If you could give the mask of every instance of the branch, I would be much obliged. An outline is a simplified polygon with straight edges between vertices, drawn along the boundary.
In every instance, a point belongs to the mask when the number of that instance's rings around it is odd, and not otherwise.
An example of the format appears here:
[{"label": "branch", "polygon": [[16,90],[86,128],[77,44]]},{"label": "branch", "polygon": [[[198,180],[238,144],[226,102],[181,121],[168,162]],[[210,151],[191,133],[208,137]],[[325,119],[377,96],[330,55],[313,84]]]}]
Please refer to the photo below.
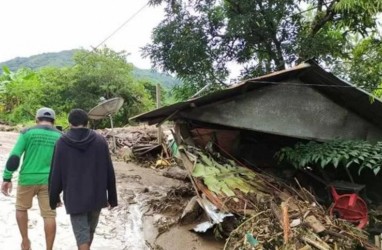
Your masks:
[{"label": "branch", "polygon": [[[312,27],[312,31],[311,33],[313,36],[329,21],[333,18],[335,14],[334,7],[336,3],[340,1],[341,0],[333,0],[328,7],[325,15],[321,20],[317,20],[317,22],[313,22],[314,24]],[[320,12],[318,11],[316,15],[316,19]]]},{"label": "branch", "polygon": [[241,9],[239,1],[237,1],[227,0],[227,2],[233,6],[234,8],[235,6],[235,9],[236,13],[241,14],[242,14],[242,9]]},{"label": "branch", "polygon": [[323,0],[319,0],[318,2],[317,9],[319,13],[320,11],[321,13],[322,9],[324,2]]}]

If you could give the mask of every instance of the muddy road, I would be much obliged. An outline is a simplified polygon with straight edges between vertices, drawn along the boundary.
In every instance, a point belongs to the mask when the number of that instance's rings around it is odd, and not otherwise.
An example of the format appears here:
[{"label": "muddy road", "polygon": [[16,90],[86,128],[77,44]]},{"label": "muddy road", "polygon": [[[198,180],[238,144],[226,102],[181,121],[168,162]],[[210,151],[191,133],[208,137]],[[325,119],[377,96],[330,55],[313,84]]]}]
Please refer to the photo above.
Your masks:
[{"label": "muddy road", "polygon": [[[128,163],[115,161],[114,165],[116,173],[119,202],[119,206],[111,210],[103,209],[92,248],[94,250],[120,250],[129,249],[133,250],[160,249],[170,250],[191,249],[212,250],[223,249],[224,242],[215,240],[212,236],[202,237],[189,231],[194,224],[180,225],[176,223],[187,201],[193,194],[189,183],[170,178],[164,177],[161,170],[142,167],[134,163]],[[15,184],[11,197],[0,196],[0,250],[20,250],[20,237],[15,217]],[[76,249],[75,240],[71,230],[70,220],[63,207],[57,209],[57,232],[54,250],[71,250]],[[32,244],[32,249],[37,250],[45,249],[42,219],[39,214],[37,199],[29,213],[29,234]],[[0,132],[0,166],[1,174],[9,153],[19,134],[11,132]],[[18,183],[15,177],[14,184]]]}]

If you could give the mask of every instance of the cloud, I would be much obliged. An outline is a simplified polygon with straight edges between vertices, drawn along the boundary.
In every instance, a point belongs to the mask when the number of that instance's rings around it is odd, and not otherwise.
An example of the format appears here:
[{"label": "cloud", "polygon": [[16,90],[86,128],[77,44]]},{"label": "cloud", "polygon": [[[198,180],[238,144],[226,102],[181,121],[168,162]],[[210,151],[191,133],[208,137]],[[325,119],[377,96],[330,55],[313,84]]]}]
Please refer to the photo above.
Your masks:
[{"label": "cloud", "polygon": [[[63,1],[41,0],[13,0],[3,2],[0,18],[1,29],[0,50],[0,61],[5,61],[18,56],[28,56],[45,52],[53,52],[70,49],[79,48],[89,49],[97,45],[102,41],[146,3],[142,0],[115,0],[111,1],[101,0],[69,0]],[[106,45],[115,50],[125,50],[131,54],[129,61],[142,68],[150,68],[150,63],[148,59],[141,59],[140,48],[150,42],[151,31],[164,17],[163,7],[147,7],[142,11],[116,34],[106,42]]]}]

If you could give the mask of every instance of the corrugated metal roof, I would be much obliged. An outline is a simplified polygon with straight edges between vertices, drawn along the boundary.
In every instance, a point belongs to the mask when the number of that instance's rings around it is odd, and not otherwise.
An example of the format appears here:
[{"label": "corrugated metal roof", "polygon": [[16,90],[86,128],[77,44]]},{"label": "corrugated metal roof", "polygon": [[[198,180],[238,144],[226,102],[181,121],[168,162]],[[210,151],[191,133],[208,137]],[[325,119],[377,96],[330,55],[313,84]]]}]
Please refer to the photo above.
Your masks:
[{"label": "corrugated metal roof", "polygon": [[338,104],[350,110],[380,127],[382,127],[382,103],[380,99],[375,99],[372,102],[373,96],[367,92],[349,83],[342,80],[323,69],[313,61],[310,60],[292,68],[276,72],[266,75],[243,81],[229,88],[211,93],[204,96],[177,103],[154,110],[131,118],[133,120],[140,122],[146,122],[154,124],[166,119],[172,120],[177,118],[181,110],[185,112],[189,109],[192,109],[217,102],[250,91],[270,85],[276,82],[282,82],[294,79],[298,79],[305,84],[314,88]]}]

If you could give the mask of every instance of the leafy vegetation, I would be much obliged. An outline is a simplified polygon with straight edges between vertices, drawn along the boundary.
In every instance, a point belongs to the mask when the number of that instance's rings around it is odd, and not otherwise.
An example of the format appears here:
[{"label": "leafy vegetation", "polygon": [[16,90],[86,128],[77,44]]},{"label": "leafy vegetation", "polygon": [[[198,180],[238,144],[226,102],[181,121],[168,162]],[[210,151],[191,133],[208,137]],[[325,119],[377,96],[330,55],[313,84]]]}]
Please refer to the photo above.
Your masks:
[{"label": "leafy vegetation", "polygon": [[365,141],[349,140],[334,140],[326,143],[320,143],[312,141],[305,144],[301,143],[298,144],[293,147],[287,147],[280,150],[276,155],[276,156],[280,162],[286,162],[292,165],[296,168],[315,167],[320,167],[324,168],[330,165],[336,167],[334,168],[341,167],[348,168],[352,166],[358,167],[358,174],[360,174],[363,169],[368,168],[373,170],[374,174],[378,174],[380,172],[382,164],[382,141],[375,144],[371,144]]},{"label": "leafy vegetation", "polygon": [[13,122],[24,122],[28,120],[30,115],[34,117],[35,110],[41,106],[39,100],[41,100],[43,96],[43,85],[39,79],[36,73],[31,70],[27,69],[23,69],[16,72],[11,72],[9,69],[5,68],[3,75],[0,79],[0,85],[2,86],[2,90],[0,96],[1,97],[0,102],[2,113],[7,113],[8,115],[6,120]]},{"label": "leafy vegetation", "polygon": [[222,195],[223,194],[228,197],[233,197],[236,195],[234,190],[239,190],[245,194],[251,192],[255,192],[256,190],[252,183],[256,178],[256,174],[252,171],[243,167],[237,166],[236,167],[233,161],[223,164],[218,163],[216,160],[201,152],[198,152],[199,160],[195,165],[192,175],[193,177],[197,177],[203,179],[204,184],[208,187],[208,189],[218,195]]},{"label": "leafy vegetation", "polygon": [[[28,68],[34,70],[38,70],[42,68],[51,67],[57,68],[68,67],[74,66],[75,62],[73,58],[76,53],[81,51],[79,50],[67,50],[59,52],[51,53],[45,53],[28,57],[18,57],[14,59],[4,62],[0,63],[0,73],[2,73],[2,66],[6,66],[8,68],[12,71],[16,71],[21,68]],[[182,83],[177,79],[168,74],[161,73],[155,70],[141,69],[133,66],[133,74],[134,78],[139,79],[150,82],[155,84],[159,83],[164,89],[169,90],[178,85]]]},{"label": "leafy vegetation", "polygon": [[101,97],[110,98],[120,96],[126,101],[115,118],[115,126],[122,126],[128,123],[128,118],[139,113],[146,111],[154,107],[154,102],[152,94],[153,85],[148,82],[144,84],[133,76],[133,66],[126,62],[126,54],[123,52],[116,52],[105,47],[92,52],[86,51],[77,51],[73,58],[73,66],[62,68],[52,67],[48,67],[37,70],[22,68],[13,73],[8,67],[3,67],[3,73],[0,77],[0,108],[3,112],[0,115],[0,119],[13,123],[25,123],[34,119],[35,110],[42,106],[47,106],[53,108],[57,112],[60,122],[66,121],[66,114],[73,108],[80,108],[88,110],[97,105]]},{"label": "leafy vegetation", "polygon": [[[211,89],[224,88],[229,76],[229,65],[235,63],[241,67],[241,78],[253,77],[288,67],[307,59],[314,58],[327,67],[337,68],[344,63],[348,66],[341,68],[345,76],[361,86],[374,89],[377,81],[382,82],[380,74],[375,75],[370,71],[369,64],[375,59],[374,53],[368,54],[374,59],[365,61],[358,55],[377,50],[377,48],[365,46],[366,41],[370,38],[381,40],[378,25],[377,16],[382,10],[381,0],[304,0],[300,1],[290,0],[226,0],[222,1],[216,0],[190,1],[150,0],[152,5],[165,4],[166,15],[160,24],[154,29],[152,42],[143,48],[144,55],[151,59],[154,66],[164,71],[175,74],[185,82],[184,86],[187,90],[178,89],[183,100],[187,98],[208,83]],[[370,74],[379,79],[371,83],[363,82],[360,76]],[[349,76],[353,71],[355,66],[358,70],[356,75]]]},{"label": "leafy vegetation", "polygon": [[350,66],[350,79],[369,91],[373,91],[374,89],[374,94],[378,96],[382,96],[382,39],[372,38],[367,38],[360,42],[354,49],[352,55],[353,55],[353,59]]}]

